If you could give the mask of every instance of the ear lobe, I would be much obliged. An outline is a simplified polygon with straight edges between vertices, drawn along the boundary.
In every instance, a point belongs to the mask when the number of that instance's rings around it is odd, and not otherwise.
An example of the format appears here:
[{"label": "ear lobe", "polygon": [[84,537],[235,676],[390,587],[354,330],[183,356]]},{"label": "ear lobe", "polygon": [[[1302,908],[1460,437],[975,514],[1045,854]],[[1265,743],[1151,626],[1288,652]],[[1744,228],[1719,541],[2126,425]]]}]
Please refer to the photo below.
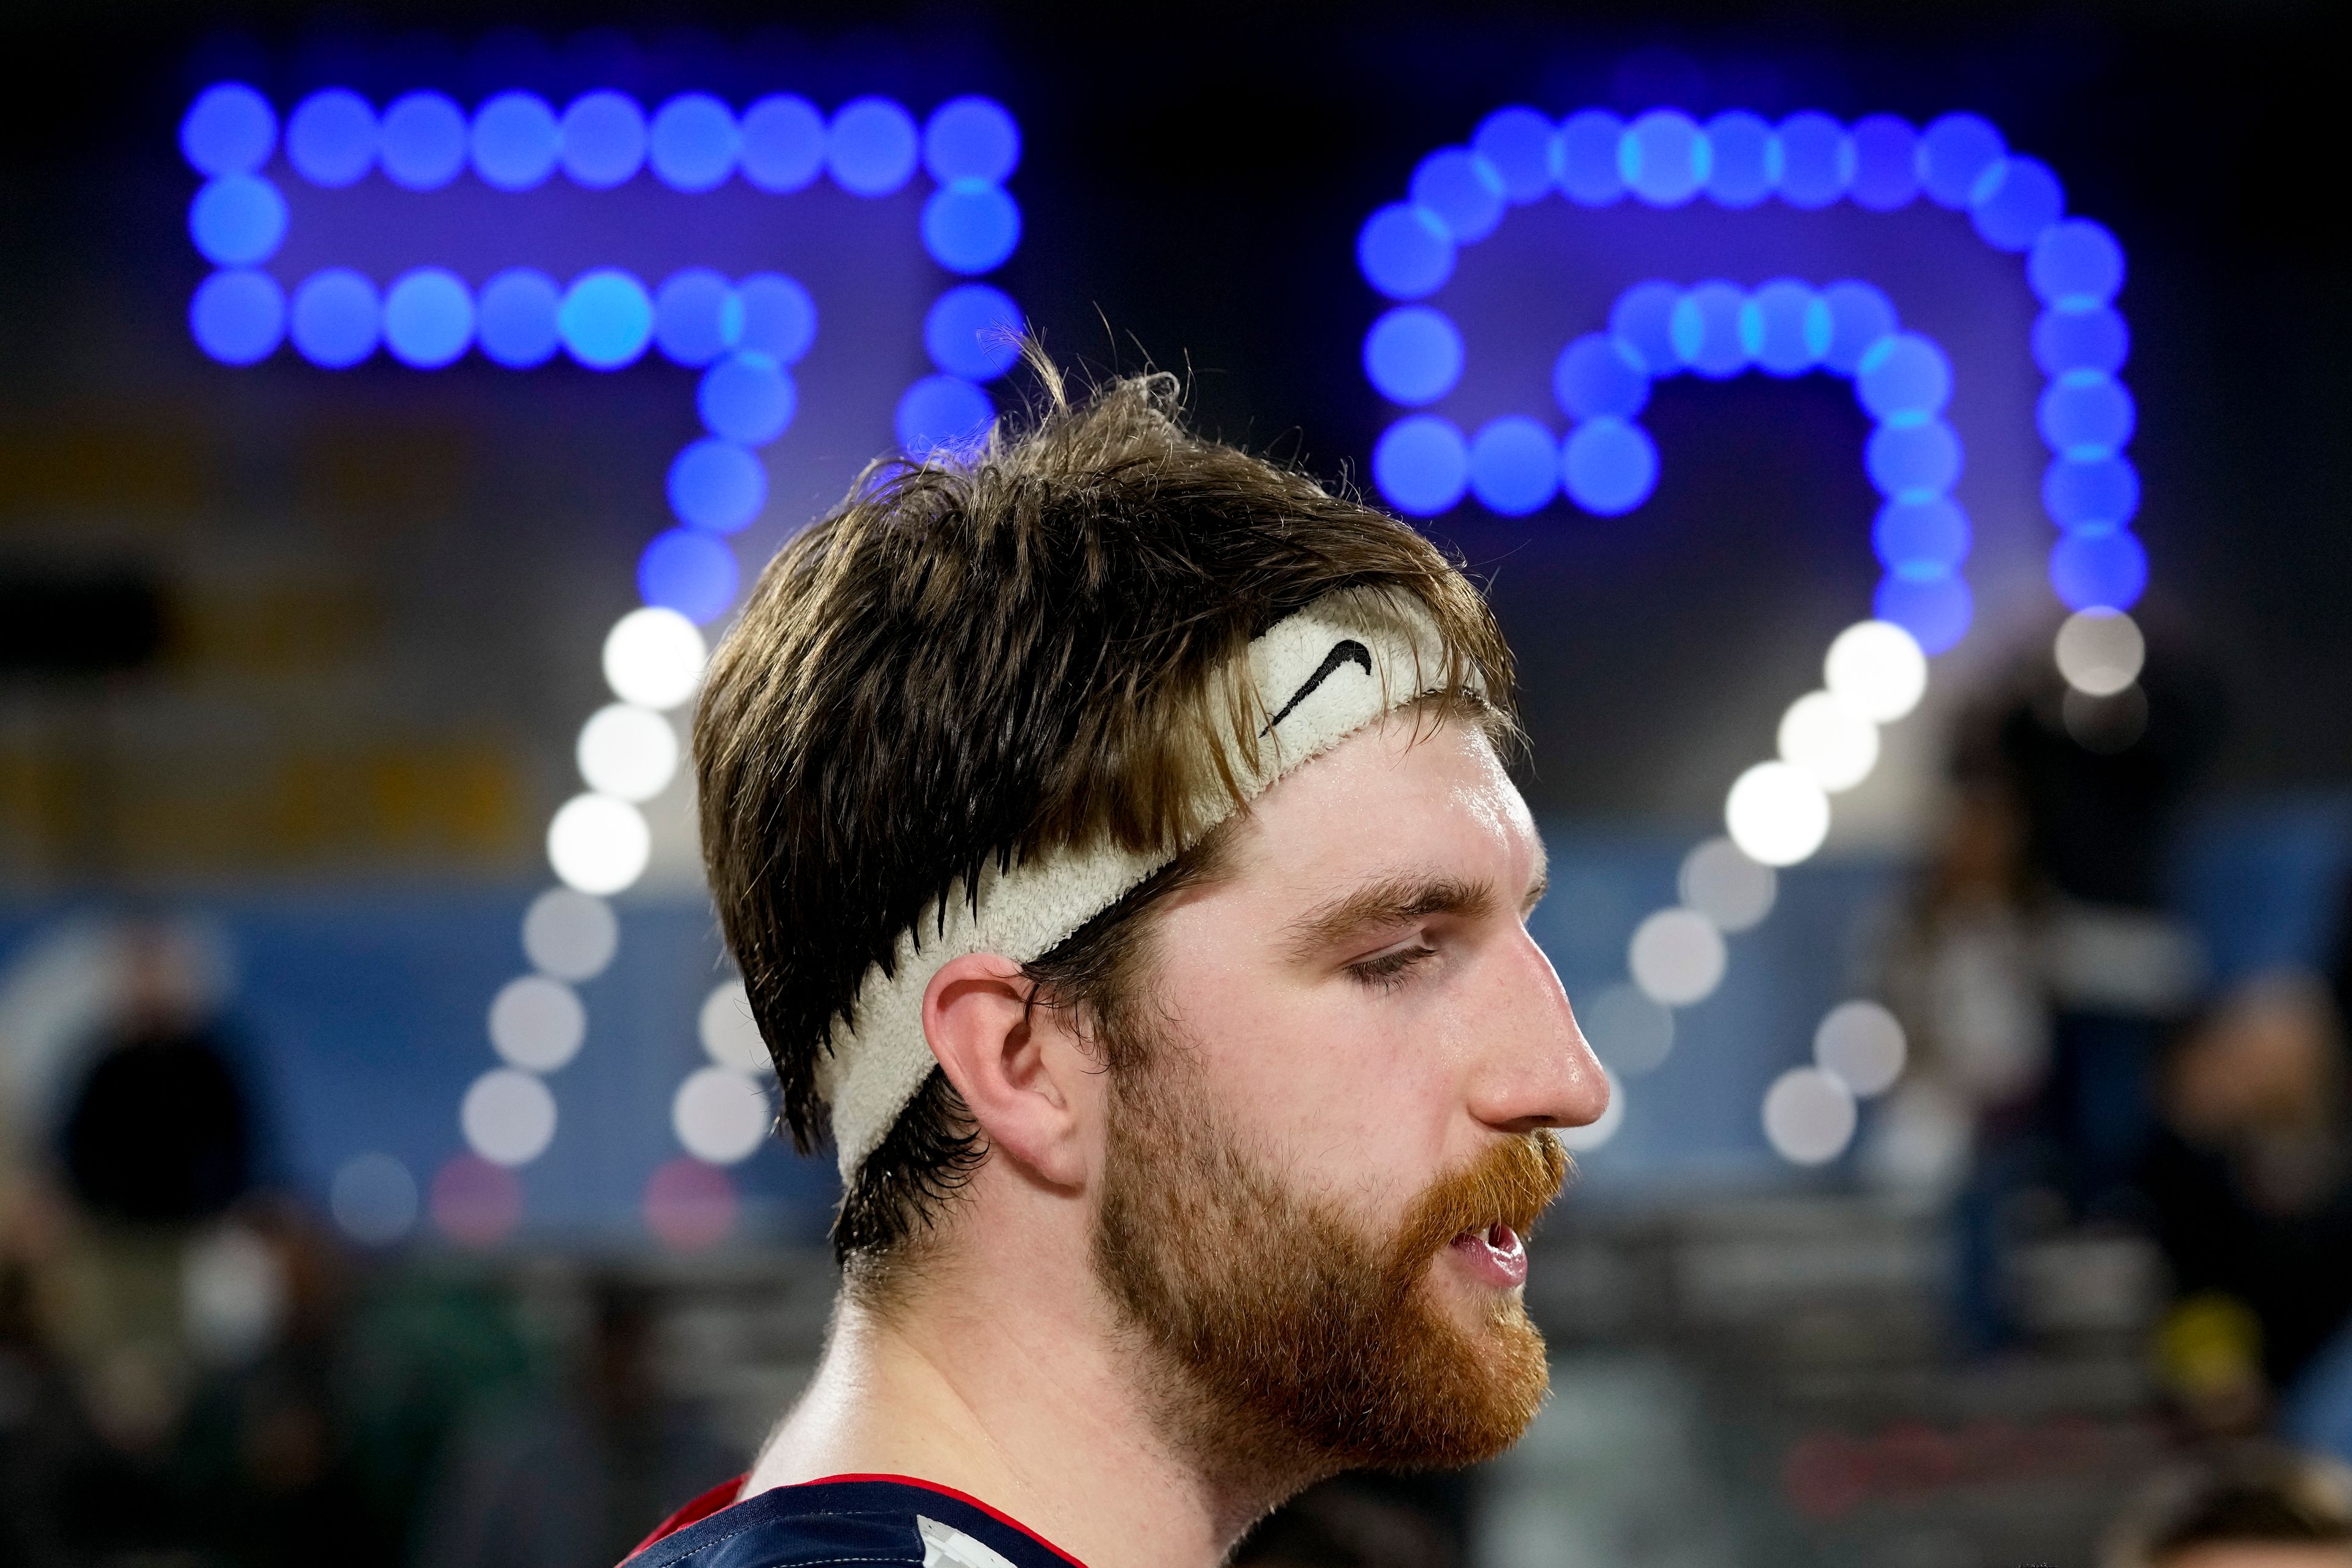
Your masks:
[{"label": "ear lobe", "polygon": [[1087,1166],[1078,1144],[1078,1118],[1069,1079],[1073,1060],[1084,1061],[1066,1037],[1066,1016],[1055,1009],[1030,1006],[1033,986],[1018,965],[993,953],[951,959],[934,975],[924,994],[921,1019],[924,1035],[941,1068],[981,1129],[993,1155],[1011,1160],[1056,1185],[1077,1185]]}]

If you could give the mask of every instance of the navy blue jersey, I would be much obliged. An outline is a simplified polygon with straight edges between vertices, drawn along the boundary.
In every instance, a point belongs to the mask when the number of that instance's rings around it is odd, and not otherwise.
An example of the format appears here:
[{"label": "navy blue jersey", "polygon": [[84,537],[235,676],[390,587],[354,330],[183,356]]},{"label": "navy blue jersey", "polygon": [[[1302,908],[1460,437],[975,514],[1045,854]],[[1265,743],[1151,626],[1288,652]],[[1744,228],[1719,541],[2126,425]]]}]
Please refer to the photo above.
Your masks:
[{"label": "navy blue jersey", "polygon": [[978,1500],[934,1484],[899,1477],[856,1476],[777,1488],[722,1507],[735,1482],[679,1510],[683,1525],[666,1527],[628,1559],[623,1568],[816,1568],[819,1564],[902,1565],[906,1568],[1083,1568],[1082,1564]]}]

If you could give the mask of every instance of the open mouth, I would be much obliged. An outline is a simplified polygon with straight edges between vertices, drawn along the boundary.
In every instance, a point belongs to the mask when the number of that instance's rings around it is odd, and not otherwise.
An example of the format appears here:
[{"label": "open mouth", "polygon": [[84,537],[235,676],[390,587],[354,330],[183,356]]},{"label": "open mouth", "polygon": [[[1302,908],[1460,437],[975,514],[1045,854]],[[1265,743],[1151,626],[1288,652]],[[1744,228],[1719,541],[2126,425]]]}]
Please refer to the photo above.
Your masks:
[{"label": "open mouth", "polygon": [[1495,1286],[1508,1288],[1524,1284],[1528,1270],[1528,1257],[1523,1237],[1507,1223],[1496,1222],[1481,1230],[1460,1233],[1454,1238],[1450,1248],[1473,1268],[1473,1272]]}]

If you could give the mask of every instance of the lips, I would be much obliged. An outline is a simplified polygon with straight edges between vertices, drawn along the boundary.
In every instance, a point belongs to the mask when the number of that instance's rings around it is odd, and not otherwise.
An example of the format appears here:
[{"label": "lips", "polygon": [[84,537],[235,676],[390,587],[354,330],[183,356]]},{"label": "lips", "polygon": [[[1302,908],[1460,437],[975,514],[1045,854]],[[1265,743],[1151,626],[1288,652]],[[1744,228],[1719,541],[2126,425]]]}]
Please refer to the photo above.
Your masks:
[{"label": "lips", "polygon": [[1450,1250],[1472,1269],[1473,1274],[1496,1289],[1511,1289],[1524,1284],[1528,1274],[1528,1257],[1524,1240],[1517,1229],[1507,1223],[1497,1222],[1480,1230],[1462,1233],[1454,1238]]}]

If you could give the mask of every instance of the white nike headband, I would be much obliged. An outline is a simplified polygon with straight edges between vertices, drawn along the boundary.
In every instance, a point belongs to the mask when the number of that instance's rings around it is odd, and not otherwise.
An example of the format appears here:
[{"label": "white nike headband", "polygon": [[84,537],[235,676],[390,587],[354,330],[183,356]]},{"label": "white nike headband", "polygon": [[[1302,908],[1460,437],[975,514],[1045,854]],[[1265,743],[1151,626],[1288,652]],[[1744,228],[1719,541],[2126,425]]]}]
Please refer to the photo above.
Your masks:
[{"label": "white nike headband", "polygon": [[[960,879],[898,937],[890,973],[878,963],[867,968],[847,1017],[835,1019],[829,1053],[817,1063],[816,1088],[828,1102],[842,1176],[848,1181],[889,1131],[937,1064],[920,1025],[923,998],[935,973],[954,958],[986,952],[1024,965],[1044,956],[1175,858],[1177,850],[1138,852],[1103,847],[1055,852],[1001,872],[992,861],[982,870],[976,900]],[[1445,661],[1441,639],[1425,611],[1410,600],[1367,593],[1328,595],[1275,625],[1248,646],[1249,675],[1264,724],[1252,766],[1235,746],[1227,764],[1244,799],[1223,798],[1201,823],[1204,833],[1290,772],[1388,713],[1433,691]]]}]

